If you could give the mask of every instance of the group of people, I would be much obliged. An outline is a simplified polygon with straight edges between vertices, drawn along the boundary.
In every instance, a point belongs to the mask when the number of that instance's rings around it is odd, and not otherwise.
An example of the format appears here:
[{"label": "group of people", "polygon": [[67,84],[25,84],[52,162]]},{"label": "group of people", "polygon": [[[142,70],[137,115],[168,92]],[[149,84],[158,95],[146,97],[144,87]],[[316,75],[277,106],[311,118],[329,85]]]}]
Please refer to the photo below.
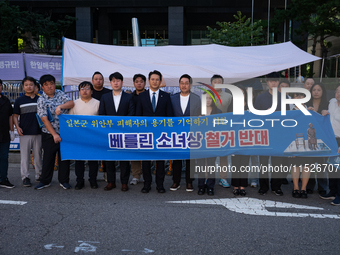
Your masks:
[{"label": "group of people", "polygon": [[[162,75],[159,71],[155,70],[148,74],[148,79],[142,74],[136,74],[133,78],[135,92],[126,92],[122,91],[124,77],[120,72],[114,72],[109,77],[112,90],[104,88],[104,76],[99,72],[95,72],[92,77],[92,83],[87,81],[80,83],[78,87],[80,96],[77,100],[73,101],[62,91],[56,89],[55,78],[49,74],[41,76],[39,82],[43,91],[42,95],[37,95],[35,91],[39,85],[33,77],[25,77],[21,83],[26,94],[16,100],[13,108],[7,98],[1,94],[2,88],[2,82],[0,82],[0,187],[13,188],[7,177],[8,167],[8,155],[10,140],[14,140],[14,126],[16,127],[20,140],[21,166],[21,176],[24,186],[28,187],[32,185],[29,176],[29,167],[31,148],[35,158],[35,180],[40,183],[34,188],[39,190],[50,186],[53,176],[55,159],[57,154],[59,167],[58,180],[62,188],[69,189],[70,161],[60,159],[60,143],[59,114],[88,115],[129,116],[169,117],[201,116],[201,100],[199,96],[191,92],[192,78],[187,74],[183,74],[179,79],[179,86],[180,92],[172,95],[160,89],[163,79]],[[294,185],[292,196],[296,198],[307,198],[307,194],[312,194],[316,183],[313,175],[310,179],[310,171],[306,164],[325,163],[325,158],[260,156],[258,161],[258,156],[233,155],[230,163],[227,156],[220,157],[219,162],[221,166],[234,165],[238,170],[242,165],[255,164],[269,165],[269,159],[272,165],[287,165],[292,162],[296,167],[291,168],[292,180]],[[311,99],[305,106],[308,110],[312,110],[324,115],[329,114],[338,145],[340,146],[340,86],[336,89],[335,98],[328,102],[324,85],[316,82],[311,78],[307,78],[303,87],[311,92]],[[119,161],[121,191],[128,191],[131,171],[132,177],[130,185],[136,185],[143,174],[144,183],[141,193],[150,193],[152,181],[152,161]],[[281,88],[291,86],[288,80],[281,81],[278,72],[267,74],[266,79],[268,90],[254,98],[254,107],[258,110],[266,110],[272,107],[273,88],[278,87],[278,100],[276,111],[281,111]],[[252,176],[251,187],[257,187],[257,177],[259,181],[259,194],[264,195],[271,189],[273,193],[279,196],[283,195],[281,185],[288,182],[284,173],[272,172],[270,182],[268,173],[261,173],[257,176]],[[327,194],[327,173],[317,173],[318,192],[322,199],[331,199],[333,205],[340,205],[340,179],[329,173],[329,190]],[[206,115],[232,112],[232,94],[217,88],[215,90],[221,100],[214,100],[208,92],[206,103]],[[185,161],[185,173],[186,191],[190,192],[194,191],[193,182],[194,180],[190,174],[190,166],[191,160],[175,160],[172,165],[173,183],[169,190],[174,191],[180,189],[183,163]],[[246,188],[248,184],[248,173],[238,172],[231,175],[234,196],[246,196]],[[103,189],[107,191],[116,188],[116,161],[104,161],[104,167],[107,177],[107,184]],[[214,195],[215,178],[200,176],[198,180],[198,194]],[[157,193],[165,193],[164,183],[165,173],[164,161],[156,161],[155,181]],[[85,161],[75,160],[76,185],[74,189],[81,190],[85,185],[84,177]],[[94,189],[98,188],[97,178],[98,170],[98,161],[88,161],[90,187]],[[230,187],[227,178],[227,173],[220,172],[218,184],[224,187]],[[211,85],[214,89],[216,84],[223,84],[223,77],[215,74],[211,79]],[[248,110],[247,101],[247,89],[241,85],[238,85],[244,93],[244,110]],[[200,159],[205,165],[215,165],[216,157],[205,159]],[[294,93],[291,98],[303,98],[304,94]],[[287,110],[294,110],[298,109],[295,105],[287,106]],[[150,88],[145,90],[147,79]],[[301,187],[298,186],[301,173]],[[299,165],[304,165],[300,170]]]}]

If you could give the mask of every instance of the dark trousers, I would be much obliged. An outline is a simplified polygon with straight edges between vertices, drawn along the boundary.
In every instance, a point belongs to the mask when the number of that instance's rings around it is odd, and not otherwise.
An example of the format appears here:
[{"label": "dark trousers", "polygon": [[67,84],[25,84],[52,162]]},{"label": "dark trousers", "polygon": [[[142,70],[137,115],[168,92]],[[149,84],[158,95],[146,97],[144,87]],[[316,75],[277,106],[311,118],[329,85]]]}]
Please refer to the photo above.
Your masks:
[{"label": "dark trousers", "polygon": [[[271,175],[271,180],[270,185],[271,183],[271,189],[274,191],[281,189],[282,179],[285,177],[286,173],[278,172],[273,171]],[[268,191],[269,189],[269,180],[268,171],[266,172],[262,172],[260,168],[259,179],[260,189],[264,191]],[[272,156],[271,159],[272,166],[280,166],[282,163],[283,157],[280,157]],[[269,156],[260,156],[260,164],[263,166],[268,166]]]},{"label": "dark trousers", "polygon": [[[332,172],[329,172],[329,186],[330,192],[332,195],[340,197],[340,170],[337,170],[337,172],[335,172],[335,167],[334,167]],[[336,138],[337,143],[340,148],[340,138]]]},{"label": "dark trousers", "polygon": [[44,133],[42,135],[42,147],[44,152],[43,155],[43,162],[41,178],[41,183],[46,185],[51,183],[53,176],[56,153],[58,152],[58,163],[59,167],[58,172],[58,181],[61,183],[69,183],[70,167],[70,160],[65,160],[61,161],[60,148],[60,143],[55,143],[52,135]]},{"label": "dark trousers", "polygon": [[[326,191],[327,189],[327,173],[323,172],[319,173],[317,173],[316,180],[317,178],[318,187],[318,191]],[[311,173],[310,178],[307,185],[306,189],[309,189],[314,190],[316,182],[314,173]],[[322,157],[317,157],[314,162],[316,162],[319,164],[325,164],[326,162],[326,158]]]},{"label": "dark trousers", "polygon": [[0,182],[5,181],[3,180],[7,179],[8,169],[8,159],[10,144],[10,142],[1,142],[0,145]]},{"label": "dark trousers", "polygon": [[[151,165],[151,161],[143,161],[142,164],[142,169],[144,181],[144,186],[147,187],[151,186],[152,180]],[[156,184],[159,188],[163,187],[164,179],[165,178],[164,161],[156,161]]]},{"label": "dark trousers", "polygon": [[247,187],[248,185],[248,172],[245,171],[245,169],[242,169],[245,172],[241,172],[241,165],[242,166],[248,166],[249,164],[249,160],[250,156],[244,155],[236,155],[232,157],[232,165],[236,168],[236,172],[233,172],[232,174],[231,185],[235,187]]},{"label": "dark trousers", "polygon": [[207,188],[214,189],[215,183],[215,178],[209,178],[207,179],[203,178],[199,178],[198,181],[198,188],[201,189],[201,188],[204,189],[206,184]]},{"label": "dark trousers", "polygon": [[[200,189],[204,189],[206,185],[208,187],[206,188],[214,189],[216,179],[215,178],[215,172],[214,174],[206,173],[199,173],[198,184],[198,188]],[[215,166],[216,157],[213,157],[209,158],[197,159],[197,164],[203,167],[214,166]],[[206,175],[206,178],[202,178],[201,179],[202,175]],[[209,178],[209,177],[213,177],[214,178]]]},{"label": "dark trousers", "polygon": [[[128,184],[130,173],[129,161],[119,161],[120,163],[120,178],[121,184]],[[104,164],[106,164],[107,179],[108,183],[116,183],[116,174],[115,161],[105,161]]]},{"label": "dark trousers", "polygon": [[329,173],[329,186],[330,194],[334,195],[335,196],[339,196],[340,198],[340,182],[339,173],[335,173],[337,172],[333,172],[335,171]]},{"label": "dark trousers", "polygon": [[[80,182],[84,181],[85,163],[85,161],[82,161],[79,160],[75,161],[75,173],[77,177],[77,182]],[[89,181],[91,182],[95,182],[97,178],[98,168],[98,161],[88,161],[89,169]]]},{"label": "dark trousers", "polygon": [[[181,180],[182,166],[182,160],[174,160],[173,163],[172,167],[173,171],[173,182],[177,184],[180,184]],[[192,183],[194,179],[192,178],[190,178],[190,160],[185,160],[186,162],[186,172],[185,170],[186,183]]]}]

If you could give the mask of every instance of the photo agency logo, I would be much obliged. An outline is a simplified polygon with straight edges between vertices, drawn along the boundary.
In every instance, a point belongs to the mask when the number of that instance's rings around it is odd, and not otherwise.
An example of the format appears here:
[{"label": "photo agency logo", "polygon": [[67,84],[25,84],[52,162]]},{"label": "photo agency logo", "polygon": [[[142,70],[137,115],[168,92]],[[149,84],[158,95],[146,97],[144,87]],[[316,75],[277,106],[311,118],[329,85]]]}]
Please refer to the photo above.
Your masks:
[{"label": "photo agency logo", "polygon": [[[299,110],[306,115],[311,115],[309,111],[302,105],[308,102],[311,97],[310,91],[304,88],[291,87],[281,88],[281,115],[286,115],[286,106],[291,104],[296,105]],[[227,89],[231,92],[233,99],[233,115],[244,115],[244,96],[242,89],[234,85],[228,84],[215,84],[215,88]],[[248,92],[247,100],[247,104],[250,112],[256,115],[264,116],[272,114],[276,110],[278,102],[278,93],[276,87],[273,88],[272,99],[272,105],[270,109],[264,110],[258,110],[254,108],[253,101],[253,88],[248,86],[247,94]],[[211,96],[216,105],[216,101],[214,96],[209,90],[202,88],[198,88],[206,92],[207,93],[202,94],[201,103],[201,114],[206,115],[207,94]],[[305,95],[305,97],[301,99],[291,99],[286,96],[290,93],[301,93]],[[216,96],[222,105],[221,99],[217,92],[212,86],[203,83],[199,83],[210,89]]]},{"label": "photo agency logo", "polygon": [[[217,105],[216,102],[215,97],[209,90],[199,87],[197,88],[200,89],[204,91],[205,93],[206,94],[202,94],[201,103],[201,113],[202,115],[206,115],[207,113],[206,105],[207,103],[207,94],[211,97],[215,105]],[[201,82],[197,82],[200,84],[207,87],[208,88],[215,94],[221,105],[222,107],[223,105],[221,99],[216,90],[211,86],[207,84]]]}]

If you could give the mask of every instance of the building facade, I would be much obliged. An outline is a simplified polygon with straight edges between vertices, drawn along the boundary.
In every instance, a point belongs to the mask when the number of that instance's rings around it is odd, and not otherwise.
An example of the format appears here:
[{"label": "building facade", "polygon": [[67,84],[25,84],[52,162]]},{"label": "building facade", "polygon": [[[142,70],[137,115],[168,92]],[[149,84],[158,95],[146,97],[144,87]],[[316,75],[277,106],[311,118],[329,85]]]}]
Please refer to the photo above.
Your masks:
[{"label": "building facade", "polygon": [[217,21],[234,21],[233,14],[234,16],[238,10],[248,17],[253,17],[254,20],[267,20],[269,11],[269,17],[273,15],[275,8],[284,8],[285,0],[244,0],[234,1],[212,0],[165,0],[161,1],[157,0],[111,0],[107,1],[101,0],[92,1],[84,0],[73,1],[39,0],[11,0],[10,3],[19,6],[24,10],[30,10],[49,14],[54,19],[68,15],[73,16],[77,18],[76,24],[67,31],[65,35],[66,37],[86,42],[91,42],[112,45],[124,45],[128,46],[133,45],[131,19],[135,17],[138,19],[142,45],[147,46],[172,45],[194,45],[211,43],[207,37],[207,26],[215,27]]}]

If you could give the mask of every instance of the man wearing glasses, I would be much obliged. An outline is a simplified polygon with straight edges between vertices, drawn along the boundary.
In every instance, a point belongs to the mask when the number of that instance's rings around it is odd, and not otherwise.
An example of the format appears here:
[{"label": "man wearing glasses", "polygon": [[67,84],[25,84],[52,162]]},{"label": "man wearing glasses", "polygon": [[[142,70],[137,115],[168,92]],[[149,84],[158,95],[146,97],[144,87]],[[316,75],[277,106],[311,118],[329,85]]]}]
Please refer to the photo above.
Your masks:
[{"label": "man wearing glasses", "polygon": [[[93,85],[89,82],[85,81],[79,84],[80,98],[74,101],[75,106],[69,111],[69,114],[76,115],[98,115],[99,106],[100,102],[94,98],[92,98],[93,90],[94,90]],[[75,163],[75,173],[77,177],[77,183],[75,187],[76,190],[80,190],[85,186],[84,177],[85,166],[84,165],[84,161],[77,160]],[[88,161],[89,169],[89,178],[90,186],[93,190],[98,188],[97,180],[98,166],[98,161]]]}]

